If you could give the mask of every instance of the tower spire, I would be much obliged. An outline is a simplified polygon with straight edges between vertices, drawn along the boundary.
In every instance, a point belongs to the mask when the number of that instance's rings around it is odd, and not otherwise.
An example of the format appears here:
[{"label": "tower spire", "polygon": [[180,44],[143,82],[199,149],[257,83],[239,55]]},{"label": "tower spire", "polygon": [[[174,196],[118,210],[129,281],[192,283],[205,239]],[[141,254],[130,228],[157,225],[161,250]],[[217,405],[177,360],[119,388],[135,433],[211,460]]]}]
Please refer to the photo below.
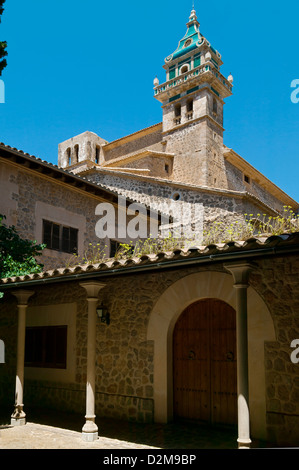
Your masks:
[{"label": "tower spire", "polygon": [[189,22],[196,21],[197,21],[197,18],[195,9],[194,4],[194,0],[193,2],[192,8],[189,18]]}]

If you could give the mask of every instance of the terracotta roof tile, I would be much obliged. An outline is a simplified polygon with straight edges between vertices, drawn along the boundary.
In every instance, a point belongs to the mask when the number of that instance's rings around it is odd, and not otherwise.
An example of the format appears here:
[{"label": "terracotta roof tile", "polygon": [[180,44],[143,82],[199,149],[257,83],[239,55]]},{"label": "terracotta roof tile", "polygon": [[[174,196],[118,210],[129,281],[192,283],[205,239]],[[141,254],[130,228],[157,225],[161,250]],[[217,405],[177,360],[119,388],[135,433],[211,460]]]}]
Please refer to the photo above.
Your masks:
[{"label": "terracotta roof tile", "polygon": [[131,268],[157,265],[162,268],[165,263],[170,264],[180,260],[190,260],[205,258],[209,257],[212,262],[214,256],[216,257],[222,254],[230,254],[232,255],[240,253],[246,255],[255,250],[259,250],[262,252],[270,248],[274,254],[274,249],[278,247],[285,249],[290,248],[294,249],[299,252],[299,232],[291,234],[275,235],[269,237],[251,238],[244,241],[232,241],[227,243],[215,244],[211,244],[207,246],[197,246],[186,249],[176,249],[172,251],[162,252],[155,254],[144,254],[139,257],[116,259],[108,259],[100,263],[80,265],[72,267],[60,268],[32,274],[12,277],[0,280],[1,287],[18,282],[41,280],[48,278],[60,278],[68,276],[68,278],[76,275],[92,273],[107,272],[116,270],[120,271],[124,269],[129,270]]}]

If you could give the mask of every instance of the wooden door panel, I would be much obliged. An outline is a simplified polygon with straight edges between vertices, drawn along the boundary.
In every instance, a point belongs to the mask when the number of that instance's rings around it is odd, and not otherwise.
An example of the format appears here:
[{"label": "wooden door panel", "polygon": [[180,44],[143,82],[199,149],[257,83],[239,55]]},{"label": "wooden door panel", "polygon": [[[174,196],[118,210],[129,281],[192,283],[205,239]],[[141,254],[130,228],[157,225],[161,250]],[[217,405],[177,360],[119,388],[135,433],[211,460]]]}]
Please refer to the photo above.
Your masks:
[{"label": "wooden door panel", "polygon": [[194,324],[194,320],[197,316],[197,310],[195,305],[191,305],[180,317],[175,327],[174,342],[174,362],[176,365],[174,369],[174,411],[176,416],[181,417],[187,417],[194,416],[194,419],[200,419],[203,415],[205,418],[209,407],[210,392],[209,387],[209,359],[208,355],[209,351],[208,344],[208,315],[204,313]]},{"label": "wooden door panel", "polygon": [[192,304],[181,314],[175,326],[173,337],[174,391],[174,416],[179,417],[200,420],[217,423],[227,423],[231,424],[236,422],[237,399],[236,394],[236,346],[235,313],[234,309],[224,302],[214,299],[207,299]]},{"label": "wooden door panel", "polygon": [[233,424],[236,420],[237,403],[236,386],[236,341],[235,312],[233,308],[221,301],[215,300],[210,303],[211,313],[211,372],[212,370],[211,381],[212,399],[211,418],[214,423],[222,423]]}]

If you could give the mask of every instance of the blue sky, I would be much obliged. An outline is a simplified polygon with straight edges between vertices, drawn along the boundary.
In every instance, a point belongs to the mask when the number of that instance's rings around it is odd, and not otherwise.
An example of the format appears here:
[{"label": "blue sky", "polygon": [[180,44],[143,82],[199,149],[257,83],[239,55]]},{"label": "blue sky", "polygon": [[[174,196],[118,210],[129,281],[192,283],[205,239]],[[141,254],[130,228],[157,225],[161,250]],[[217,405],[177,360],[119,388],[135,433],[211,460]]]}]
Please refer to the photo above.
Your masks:
[{"label": "blue sky", "polygon": [[[164,58],[174,51],[186,31],[186,25],[192,6],[192,0],[178,0],[154,2],[133,0],[106,2],[95,0],[6,0],[5,9],[0,26],[0,39],[8,42],[8,65],[1,78],[5,84],[5,103],[0,105],[0,141],[48,161],[57,164],[57,144],[88,129],[110,141],[162,121],[161,105],[153,96],[153,80],[157,74],[161,84],[165,79]],[[299,78],[298,56],[299,44],[298,34],[299,2],[295,0],[285,2],[252,0],[248,2],[215,0],[211,2],[195,0],[195,6],[202,33],[221,54],[224,63],[221,70],[226,77],[232,72],[234,79],[233,96],[226,99],[224,111],[224,144],[233,149],[297,201],[299,201],[299,189],[297,174],[299,167],[299,105],[291,102],[291,81]]]}]

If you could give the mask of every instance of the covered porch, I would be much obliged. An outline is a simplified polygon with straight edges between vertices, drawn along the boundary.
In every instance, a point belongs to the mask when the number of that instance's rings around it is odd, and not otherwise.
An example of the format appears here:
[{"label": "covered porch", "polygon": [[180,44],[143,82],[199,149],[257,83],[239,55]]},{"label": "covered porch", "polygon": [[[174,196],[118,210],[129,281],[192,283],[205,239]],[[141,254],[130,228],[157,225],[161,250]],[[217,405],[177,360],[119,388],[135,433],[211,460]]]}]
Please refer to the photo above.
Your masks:
[{"label": "covered porch", "polygon": [[[234,448],[249,448],[255,446],[254,442],[270,440],[268,415],[271,408],[267,386],[267,349],[279,351],[279,343],[276,339],[275,323],[270,303],[266,304],[258,289],[269,275],[279,280],[286,250],[291,257],[299,251],[293,238],[272,237],[269,243],[251,242],[219,249],[209,248],[213,252],[190,250],[186,253],[166,253],[161,256],[149,256],[140,260],[123,260],[100,266],[77,267],[75,272],[60,270],[40,275],[6,281],[2,286],[10,297],[9,313],[13,307],[17,309],[17,340],[15,388],[15,407],[12,413],[10,425],[19,426],[27,422],[25,350],[26,316],[30,312],[30,322],[42,317],[55,321],[64,316],[72,337],[71,349],[67,349],[70,367],[56,376],[40,369],[41,381],[45,380],[41,392],[49,383],[55,394],[44,408],[60,410],[68,399],[55,403],[55,395],[63,397],[63,387],[68,390],[66,396],[73,400],[72,411],[81,417],[81,440],[92,443],[102,437],[101,421],[110,417],[117,421],[120,416],[130,426],[159,427],[167,430],[182,424],[174,420],[172,396],[173,391],[172,362],[172,336],[175,323],[186,306],[199,299],[217,298],[230,304],[236,311],[237,374],[237,429],[233,430],[234,436]],[[104,302],[110,313],[111,324],[102,322],[96,311]],[[199,437],[209,433],[207,424],[194,423],[193,430],[198,426]],[[127,378],[116,383],[112,383],[113,375],[121,378],[125,373]],[[211,433],[218,433],[217,426],[212,426]],[[269,266],[269,258],[273,264],[271,270],[264,268]],[[27,408],[34,409],[32,399]],[[37,379],[32,386],[39,387]],[[288,370],[295,367],[288,363]],[[59,385],[57,377],[63,377]],[[284,350],[289,344],[283,343]],[[105,357],[103,351],[110,352]],[[83,399],[85,403],[82,415]]]}]

